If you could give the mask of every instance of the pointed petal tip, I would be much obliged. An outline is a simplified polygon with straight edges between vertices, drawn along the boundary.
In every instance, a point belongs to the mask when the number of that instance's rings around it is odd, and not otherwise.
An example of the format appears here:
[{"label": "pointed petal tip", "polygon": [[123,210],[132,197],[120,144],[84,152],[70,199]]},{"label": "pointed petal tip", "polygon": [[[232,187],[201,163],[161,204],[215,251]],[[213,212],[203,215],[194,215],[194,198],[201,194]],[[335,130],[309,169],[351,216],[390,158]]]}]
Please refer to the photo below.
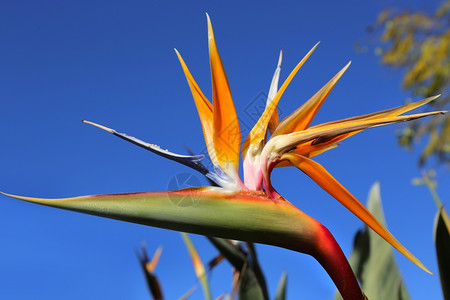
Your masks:
[{"label": "pointed petal tip", "polygon": [[163,250],[162,246],[158,246],[158,247],[153,256],[151,260],[146,266],[147,270],[151,272],[152,273],[154,272],[158,263]]},{"label": "pointed petal tip", "polygon": [[283,55],[283,49],[281,48],[279,56],[278,64],[278,68],[281,68],[282,59]]},{"label": "pointed petal tip", "polygon": [[38,198],[32,197],[28,197],[11,194],[10,194],[3,192],[0,191],[0,195],[1,194],[7,197],[16,199],[24,201],[36,203],[45,205],[47,201],[52,201],[53,199]]},{"label": "pointed petal tip", "polygon": [[318,42],[312,47],[303,60],[305,60],[305,58],[307,59],[315,50],[319,45],[320,43],[320,41]]},{"label": "pointed petal tip", "polygon": [[[411,103],[403,106],[407,107],[411,107],[412,108],[405,111],[401,113],[403,113],[410,110],[414,109],[429,103],[435,100],[441,96],[441,94],[439,94],[437,95],[428,97],[422,100],[415,102],[413,102]],[[446,113],[446,111],[439,111],[442,115],[442,113]]]},{"label": "pointed petal tip", "polygon": [[351,60],[335,75],[338,75],[336,82],[338,81],[343,74],[350,66],[352,62]]},{"label": "pointed petal tip", "polygon": [[421,266],[421,270],[422,268],[423,270],[431,275],[435,276],[436,274],[430,271],[427,267],[423,266],[423,269]]},{"label": "pointed petal tip", "polygon": [[183,59],[179,51],[175,48],[174,49],[174,50],[181,64],[182,63],[183,65]]},{"label": "pointed petal tip", "polygon": [[86,120],[82,120],[83,123],[88,124],[101,129],[111,133],[115,133],[115,130],[112,129],[102,125],[92,122]]},{"label": "pointed petal tip", "polygon": [[440,97],[442,94],[437,94],[437,95],[429,97],[430,100],[431,98],[430,102]]},{"label": "pointed petal tip", "polygon": [[207,21],[208,33],[208,37],[210,38],[214,36],[213,33],[212,25],[210,17],[208,13],[206,13]]},{"label": "pointed petal tip", "polygon": [[352,62],[351,59],[338,73],[336,79],[336,83],[347,70],[350,66]]}]

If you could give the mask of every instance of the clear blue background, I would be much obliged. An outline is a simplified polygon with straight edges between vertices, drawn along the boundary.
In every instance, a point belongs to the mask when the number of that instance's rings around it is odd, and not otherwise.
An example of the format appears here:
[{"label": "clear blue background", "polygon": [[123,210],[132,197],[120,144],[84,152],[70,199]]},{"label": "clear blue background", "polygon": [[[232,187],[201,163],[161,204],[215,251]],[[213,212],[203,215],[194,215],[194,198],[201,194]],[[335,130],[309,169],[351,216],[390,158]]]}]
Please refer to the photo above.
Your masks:
[{"label": "clear blue background", "polygon": [[[204,149],[201,127],[189,89],[173,50],[179,49],[206,95],[211,96],[205,12],[211,15],[220,52],[227,71],[234,99],[244,127],[254,124],[244,111],[261,92],[267,92],[281,46],[285,50],[281,81],[310,48],[320,40],[320,45],[288,89],[279,105],[284,116],[302,104],[351,59],[352,64],[317,116],[315,124],[401,105],[409,94],[400,90],[402,73],[383,68],[371,50],[361,54],[354,51],[354,42],[372,45],[377,41],[365,31],[366,26],[374,23],[379,11],[391,7],[432,10],[438,5],[432,1],[330,1],[257,1],[247,2],[177,1],[0,1],[0,91],[1,107],[0,130],[0,189],[5,192],[38,197],[58,197],[121,192],[165,190],[174,175],[191,171],[82,123],[82,119],[94,121],[179,152],[184,152],[187,145],[196,153]],[[146,241],[151,254],[159,244],[165,247],[157,271],[167,299],[176,299],[197,283],[188,255],[179,233],[53,209],[9,199],[2,196],[0,200],[0,299],[149,299],[147,288],[135,255],[141,241]],[[425,187],[412,187],[411,179],[421,174],[416,165],[417,152],[408,152],[396,146],[395,133],[400,124],[370,130],[346,140],[340,147],[316,158],[364,203],[371,185],[379,179],[389,229],[433,271],[437,273],[432,234],[433,220],[436,209]],[[354,232],[363,225],[300,171],[286,169],[273,172],[274,185],[283,196],[330,228],[346,254],[350,254]],[[336,288],[320,265],[308,256],[269,246],[257,245],[272,296],[283,270],[288,272],[288,299],[331,299]],[[396,252],[396,258],[413,299],[442,299],[438,277],[428,275]],[[215,297],[230,290],[231,271],[225,262],[210,276]],[[192,237],[205,262],[217,253],[201,235]],[[450,196],[448,172],[439,172],[441,198],[447,203]],[[199,287],[191,299],[203,299]]]}]

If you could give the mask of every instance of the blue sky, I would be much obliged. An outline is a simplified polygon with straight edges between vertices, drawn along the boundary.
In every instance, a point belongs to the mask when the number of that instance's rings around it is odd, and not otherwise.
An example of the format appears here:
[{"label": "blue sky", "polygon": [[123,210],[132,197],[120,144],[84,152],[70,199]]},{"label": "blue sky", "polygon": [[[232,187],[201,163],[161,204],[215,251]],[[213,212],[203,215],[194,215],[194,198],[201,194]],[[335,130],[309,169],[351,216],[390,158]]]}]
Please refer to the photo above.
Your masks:
[{"label": "blue sky", "polygon": [[[40,197],[58,197],[121,192],[165,190],[174,176],[184,173],[193,174],[188,168],[163,159],[90,126],[81,123],[82,118],[97,122],[177,152],[185,152],[185,145],[197,153],[205,149],[199,119],[185,79],[174,52],[174,46],[180,51],[205,94],[211,95],[205,11],[211,16],[220,53],[225,66],[242,128],[252,126],[254,121],[248,111],[258,104],[260,93],[267,93],[280,48],[284,51],[281,81],[316,42],[322,42],[287,90],[280,103],[281,116],[285,116],[311,96],[351,59],[352,64],[325,103],[314,122],[318,123],[380,110],[402,104],[410,95],[400,90],[402,73],[383,68],[372,52],[355,53],[354,42],[373,43],[365,31],[366,26],[374,23],[379,12],[389,7],[434,9],[434,5],[426,1],[327,1],[237,2],[190,1],[171,3],[159,1],[4,1],[0,2],[0,92],[2,112],[0,120],[0,189],[5,192]],[[151,253],[161,244],[164,249],[157,271],[167,299],[175,299],[197,284],[190,260],[179,233],[53,209],[17,201],[1,196],[0,299],[148,299],[148,292],[134,251],[145,240]],[[401,126],[394,125],[370,130],[353,137],[317,159],[345,186],[364,203],[371,184],[379,180],[388,226],[395,236],[433,271],[437,272],[433,245],[432,230],[435,207],[426,189],[412,186],[411,179],[421,175],[416,165],[417,151],[408,152],[396,146],[395,133]],[[330,228],[346,254],[350,253],[354,234],[363,224],[299,171],[286,169],[273,172],[273,184],[284,197]],[[288,299],[331,299],[335,290],[334,285],[318,263],[308,256],[269,246],[257,245],[272,296],[283,270],[288,272]],[[428,275],[399,254],[395,253],[407,286],[414,299],[442,299],[438,277]],[[212,273],[211,284],[216,297],[229,289],[231,270],[224,264]],[[202,236],[191,236],[204,260],[211,259],[215,252]],[[440,197],[447,203],[450,197],[448,172],[438,169]],[[203,299],[199,288],[191,299]]]}]

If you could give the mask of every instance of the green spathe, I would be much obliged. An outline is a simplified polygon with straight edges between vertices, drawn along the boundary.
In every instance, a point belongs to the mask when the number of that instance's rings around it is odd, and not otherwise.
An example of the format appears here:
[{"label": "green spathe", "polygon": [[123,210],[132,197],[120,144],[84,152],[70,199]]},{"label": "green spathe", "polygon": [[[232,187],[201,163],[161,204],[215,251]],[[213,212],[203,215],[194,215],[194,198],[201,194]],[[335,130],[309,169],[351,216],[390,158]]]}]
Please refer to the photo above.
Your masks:
[{"label": "green spathe", "polygon": [[[282,198],[275,201],[268,198],[267,193],[251,191],[231,192],[220,188],[206,187],[164,192],[151,192],[86,196],[56,199],[47,199],[18,196],[5,194],[7,196],[26,201],[73,211],[161,228],[231,239],[267,244],[281,247],[311,255],[318,260],[328,273],[345,299],[363,299],[363,294],[343,253],[331,234],[324,226]],[[176,203],[191,201],[192,206],[180,206]]]}]

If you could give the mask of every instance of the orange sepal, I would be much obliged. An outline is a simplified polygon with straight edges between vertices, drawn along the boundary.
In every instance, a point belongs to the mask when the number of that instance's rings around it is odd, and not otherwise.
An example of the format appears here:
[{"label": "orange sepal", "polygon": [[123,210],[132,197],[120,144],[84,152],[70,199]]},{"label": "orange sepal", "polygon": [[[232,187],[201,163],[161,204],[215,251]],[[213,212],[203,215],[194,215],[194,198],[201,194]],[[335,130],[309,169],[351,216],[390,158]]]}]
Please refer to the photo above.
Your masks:
[{"label": "orange sepal", "polygon": [[328,96],[338,81],[349,67],[351,62],[350,62],[342,69],[326,84],[313,96],[306,102],[294,112],[283,120],[279,125],[277,129],[274,133],[274,136],[303,130],[307,128],[317,113],[321,106]]},{"label": "orange sepal", "polygon": [[193,97],[196,105],[199,116],[201,122],[208,153],[214,165],[219,165],[215,152],[213,145],[213,110],[212,105],[208,99],[206,98],[191,74],[188,68],[179,52],[175,48],[175,51],[182,67],[191,91]]},{"label": "orange sepal", "polygon": [[227,77],[220,57],[217,49],[212,26],[209,16],[207,14],[209,51],[213,94],[213,110],[214,126],[213,135],[214,146],[218,161],[223,170],[230,176],[234,178],[238,176],[241,136],[239,124],[236,112],[232,98]]},{"label": "orange sepal", "polygon": [[352,194],[347,190],[320,164],[308,158],[298,155],[289,153],[282,156],[282,159],[288,160],[312,179],[322,188],[337,200],[354,214],[368,226],[380,235],[384,239],[405,256],[418,266],[428,273],[433,274],[429,270],[392,235]]}]

